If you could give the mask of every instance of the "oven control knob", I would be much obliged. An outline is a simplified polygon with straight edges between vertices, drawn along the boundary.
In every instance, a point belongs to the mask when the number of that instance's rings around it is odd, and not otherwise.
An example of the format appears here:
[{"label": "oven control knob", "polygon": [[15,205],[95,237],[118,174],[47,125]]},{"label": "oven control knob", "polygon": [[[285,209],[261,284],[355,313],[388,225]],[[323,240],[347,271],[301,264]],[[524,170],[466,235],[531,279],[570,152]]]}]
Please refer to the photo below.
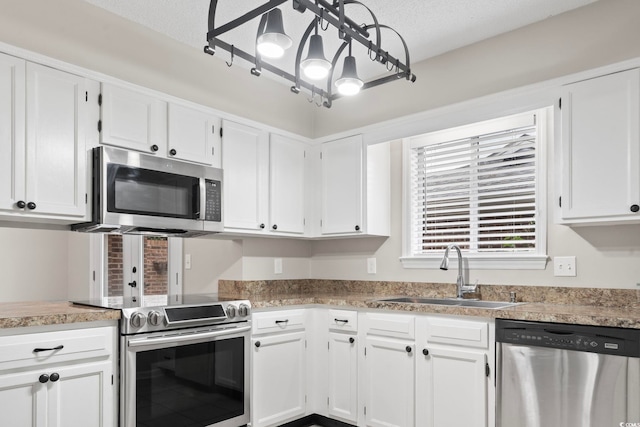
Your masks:
[{"label": "oven control knob", "polygon": [[158,326],[161,322],[163,318],[162,314],[159,312],[154,310],[149,313],[147,317],[148,319],[149,324],[153,326]]},{"label": "oven control knob", "polygon": [[250,313],[250,307],[246,304],[242,303],[244,304],[240,304],[238,311],[240,316],[244,317],[249,315]]},{"label": "oven control knob", "polygon": [[141,313],[133,313],[130,320],[131,326],[136,327],[134,328],[139,328],[145,325],[146,321],[146,317]]},{"label": "oven control knob", "polygon": [[232,318],[236,317],[238,311],[236,306],[231,304],[230,303],[227,307],[226,311],[227,315],[228,318]]}]

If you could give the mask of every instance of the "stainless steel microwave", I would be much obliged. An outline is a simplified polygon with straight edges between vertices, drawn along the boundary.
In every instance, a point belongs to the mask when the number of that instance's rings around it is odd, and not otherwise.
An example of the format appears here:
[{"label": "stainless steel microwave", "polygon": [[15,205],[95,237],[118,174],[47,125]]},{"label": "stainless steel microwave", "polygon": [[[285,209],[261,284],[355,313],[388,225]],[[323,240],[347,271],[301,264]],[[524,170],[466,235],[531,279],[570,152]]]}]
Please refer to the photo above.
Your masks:
[{"label": "stainless steel microwave", "polygon": [[223,231],[222,208],[223,174],[221,169],[119,149],[102,146],[92,149],[92,218],[90,222],[72,225],[72,230],[86,232],[157,235],[183,237],[191,237]]}]

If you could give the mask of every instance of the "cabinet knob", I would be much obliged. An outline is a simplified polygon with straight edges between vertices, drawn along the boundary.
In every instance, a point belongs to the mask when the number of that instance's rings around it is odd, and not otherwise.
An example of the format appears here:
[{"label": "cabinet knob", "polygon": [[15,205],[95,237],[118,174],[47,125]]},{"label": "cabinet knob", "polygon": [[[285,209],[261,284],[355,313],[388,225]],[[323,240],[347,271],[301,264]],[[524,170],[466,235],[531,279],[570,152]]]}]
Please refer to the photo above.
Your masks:
[{"label": "cabinet knob", "polygon": [[263,223],[262,222],[259,226],[260,229],[264,229],[265,228],[265,224]]},{"label": "cabinet knob", "polygon": [[59,374],[57,373],[52,373],[49,378],[51,380],[49,381],[55,382],[59,380],[60,378]]},{"label": "cabinet knob", "polygon": [[152,152],[157,152],[159,149],[158,145],[155,144],[150,147],[150,148]]},{"label": "cabinet knob", "polygon": [[429,355],[429,350],[425,348],[425,349],[422,350],[422,354],[426,356]]},{"label": "cabinet knob", "polygon": [[273,230],[277,230],[277,228],[278,228],[276,224],[275,223],[272,227]]},{"label": "cabinet knob", "polygon": [[358,225],[356,225],[355,228],[356,231],[360,231],[360,226]]},{"label": "cabinet knob", "polygon": [[21,200],[16,203],[16,206],[21,209],[25,208],[26,204],[24,201]]},{"label": "cabinet knob", "polygon": [[33,202],[28,202],[26,206],[27,206],[28,209],[32,210],[36,209],[36,204]]},{"label": "cabinet knob", "polygon": [[256,341],[254,344],[256,348],[259,348],[261,345],[260,341]]},{"label": "cabinet knob", "polygon": [[169,153],[171,156],[175,156],[177,153],[178,152],[174,149],[171,149],[169,152]]},{"label": "cabinet knob", "polygon": [[352,337],[349,338],[349,343],[353,344],[355,341],[356,340]]},{"label": "cabinet knob", "polygon": [[49,376],[47,374],[43,374],[39,376],[39,382],[45,384],[43,383],[47,383],[49,380]]},{"label": "cabinet knob", "polygon": [[407,353],[411,353],[412,351],[412,347],[410,346],[406,346],[405,349]]},{"label": "cabinet knob", "polygon": [[640,206],[636,204],[633,205],[632,204],[630,208],[631,212],[637,213],[636,212],[640,211]]}]

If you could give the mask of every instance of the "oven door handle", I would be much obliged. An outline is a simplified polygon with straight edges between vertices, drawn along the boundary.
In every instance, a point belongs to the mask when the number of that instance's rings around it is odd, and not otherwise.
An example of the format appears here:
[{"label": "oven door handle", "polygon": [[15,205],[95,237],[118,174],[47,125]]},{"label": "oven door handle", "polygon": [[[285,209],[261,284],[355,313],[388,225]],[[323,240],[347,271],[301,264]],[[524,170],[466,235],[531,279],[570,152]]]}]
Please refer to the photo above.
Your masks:
[{"label": "oven door handle", "polygon": [[200,341],[206,339],[238,334],[241,333],[251,331],[251,326],[244,326],[235,328],[198,333],[166,335],[157,337],[140,338],[130,339],[128,342],[128,347],[133,348],[165,343],[181,343],[191,341]]}]

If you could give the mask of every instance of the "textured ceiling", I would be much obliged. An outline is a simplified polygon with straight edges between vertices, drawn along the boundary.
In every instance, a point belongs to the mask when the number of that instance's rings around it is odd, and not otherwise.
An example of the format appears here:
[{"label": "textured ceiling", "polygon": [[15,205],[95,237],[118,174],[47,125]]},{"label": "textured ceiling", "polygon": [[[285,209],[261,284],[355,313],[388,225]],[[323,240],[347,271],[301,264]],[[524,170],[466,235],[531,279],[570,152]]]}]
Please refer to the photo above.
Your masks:
[{"label": "textured ceiling", "polygon": [[[413,63],[501,34],[596,1],[591,0],[361,0],[375,14],[380,24],[386,24],[399,32],[407,43]],[[206,40],[209,0],[84,0],[90,3],[161,33],[199,50],[205,45]],[[292,10],[288,2],[281,6],[284,17],[285,30],[294,40],[293,53],[273,64],[291,72],[298,39],[312,19],[312,13],[301,14]],[[219,26],[267,1],[265,0],[219,0],[215,24]],[[252,53],[258,18],[238,29],[223,35],[221,39]],[[364,79],[385,73],[384,66],[370,61],[358,60],[358,71]],[[383,34],[383,47],[393,55],[402,59],[399,43],[393,33],[387,32]],[[361,6],[351,5],[346,14],[357,22],[372,22]],[[339,42],[328,39],[338,32],[329,30],[324,38],[326,56],[331,57]],[[228,61],[229,53],[221,51],[214,57]],[[358,58],[367,54],[363,47],[353,54]],[[240,66],[250,68],[246,62],[238,60]]]}]

